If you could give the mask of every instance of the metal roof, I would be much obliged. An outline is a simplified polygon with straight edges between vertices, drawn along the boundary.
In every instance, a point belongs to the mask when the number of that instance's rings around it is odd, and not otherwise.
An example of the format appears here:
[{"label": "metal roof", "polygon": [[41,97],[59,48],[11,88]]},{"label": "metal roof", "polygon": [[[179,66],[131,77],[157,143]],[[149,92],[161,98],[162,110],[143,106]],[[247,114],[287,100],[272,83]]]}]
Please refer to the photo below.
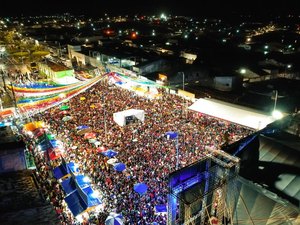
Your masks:
[{"label": "metal roof", "polygon": [[251,224],[256,225],[278,224],[285,225],[285,224],[294,225],[299,224],[300,220],[300,209],[279,197],[275,194],[266,190],[265,188],[261,186],[248,181],[240,177],[236,183],[236,188],[238,195],[238,199],[235,213],[233,219],[236,224],[243,225],[247,225]]}]

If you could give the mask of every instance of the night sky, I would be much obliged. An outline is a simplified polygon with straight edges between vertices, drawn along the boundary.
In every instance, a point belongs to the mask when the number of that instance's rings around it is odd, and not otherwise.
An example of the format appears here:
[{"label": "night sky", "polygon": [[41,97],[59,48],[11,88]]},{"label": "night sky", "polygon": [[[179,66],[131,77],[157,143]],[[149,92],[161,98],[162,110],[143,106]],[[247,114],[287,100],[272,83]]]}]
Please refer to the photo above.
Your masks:
[{"label": "night sky", "polygon": [[110,15],[125,14],[157,14],[163,12],[167,14],[180,15],[202,16],[211,15],[213,16],[249,13],[262,15],[271,13],[275,14],[300,13],[300,5],[298,0],[282,0],[278,1],[272,0],[234,0],[226,0],[171,0],[113,0],[88,0],[84,1],[72,0],[54,0],[50,1],[44,0],[29,0],[13,1],[9,0],[1,4],[0,16],[21,15],[48,15],[56,13],[70,12],[76,14],[83,14],[95,16],[101,16],[105,13],[109,13]]}]

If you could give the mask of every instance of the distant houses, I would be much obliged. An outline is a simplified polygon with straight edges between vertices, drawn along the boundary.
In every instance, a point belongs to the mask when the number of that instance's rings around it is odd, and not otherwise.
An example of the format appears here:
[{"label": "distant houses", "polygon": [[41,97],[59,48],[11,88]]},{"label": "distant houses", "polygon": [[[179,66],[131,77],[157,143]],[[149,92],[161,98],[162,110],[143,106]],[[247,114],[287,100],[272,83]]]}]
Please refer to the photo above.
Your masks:
[{"label": "distant houses", "polygon": [[48,79],[54,80],[57,79],[69,77],[75,77],[74,70],[73,68],[66,67],[65,65],[58,63],[56,63],[52,61],[46,60],[46,61],[38,63],[38,69],[40,74],[45,76]]}]

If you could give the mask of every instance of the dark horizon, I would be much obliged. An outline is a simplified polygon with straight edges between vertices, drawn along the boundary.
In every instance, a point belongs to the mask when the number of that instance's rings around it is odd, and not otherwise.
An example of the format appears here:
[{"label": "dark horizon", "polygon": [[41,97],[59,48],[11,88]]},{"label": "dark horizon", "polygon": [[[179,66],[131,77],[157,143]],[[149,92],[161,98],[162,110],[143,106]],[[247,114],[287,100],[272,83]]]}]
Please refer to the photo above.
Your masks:
[{"label": "dark horizon", "polygon": [[13,16],[48,15],[59,14],[68,12],[75,15],[100,16],[107,12],[110,15],[123,15],[127,14],[131,15],[136,14],[158,14],[162,13],[174,15],[197,16],[197,17],[208,16],[230,16],[238,14],[251,14],[261,16],[293,14],[299,14],[300,8],[294,0],[287,0],[279,2],[258,0],[238,2],[237,3],[219,0],[205,1],[194,1],[190,0],[180,1],[165,0],[139,1],[135,0],[127,1],[119,1],[121,0],[109,1],[93,0],[81,3],[80,4],[74,1],[62,0],[53,0],[49,2],[33,0],[26,0],[28,1],[16,2],[10,1],[1,6],[2,10],[1,16]]}]

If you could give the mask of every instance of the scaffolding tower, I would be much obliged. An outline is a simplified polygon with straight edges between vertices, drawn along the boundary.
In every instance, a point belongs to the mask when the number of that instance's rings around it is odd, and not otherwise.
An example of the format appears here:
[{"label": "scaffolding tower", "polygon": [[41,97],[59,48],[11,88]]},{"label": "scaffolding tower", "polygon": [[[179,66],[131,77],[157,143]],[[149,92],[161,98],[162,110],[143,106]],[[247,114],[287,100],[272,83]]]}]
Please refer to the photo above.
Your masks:
[{"label": "scaffolding tower", "polygon": [[207,224],[232,224],[234,212],[238,198],[235,182],[237,178],[239,171],[240,162],[239,158],[232,156],[221,150],[217,150],[207,147],[206,150],[206,157],[191,165],[176,171],[170,174],[169,179],[168,210],[168,225],[173,225],[182,224],[186,225]]}]

